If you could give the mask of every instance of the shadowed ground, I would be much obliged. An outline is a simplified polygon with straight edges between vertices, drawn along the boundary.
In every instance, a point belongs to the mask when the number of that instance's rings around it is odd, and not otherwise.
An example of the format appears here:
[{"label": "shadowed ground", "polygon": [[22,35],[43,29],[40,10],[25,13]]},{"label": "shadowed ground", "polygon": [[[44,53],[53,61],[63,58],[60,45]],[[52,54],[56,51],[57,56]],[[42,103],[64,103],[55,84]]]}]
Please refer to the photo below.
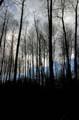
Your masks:
[{"label": "shadowed ground", "polygon": [[6,88],[4,87],[17,88],[35,88],[44,89],[42,88],[46,89],[51,88],[49,89],[54,88],[79,88],[79,81],[78,80],[76,81],[77,80],[72,80],[71,82],[64,80],[66,81],[61,81],[55,80],[53,85],[49,82],[47,82],[48,81],[50,80],[47,80],[46,83],[45,84],[41,84],[38,82],[35,81],[37,80],[31,80],[29,79],[30,80],[26,79],[23,80],[24,79],[20,79],[15,82],[13,81],[9,81],[9,80],[4,82],[3,84],[0,80],[0,87]]}]

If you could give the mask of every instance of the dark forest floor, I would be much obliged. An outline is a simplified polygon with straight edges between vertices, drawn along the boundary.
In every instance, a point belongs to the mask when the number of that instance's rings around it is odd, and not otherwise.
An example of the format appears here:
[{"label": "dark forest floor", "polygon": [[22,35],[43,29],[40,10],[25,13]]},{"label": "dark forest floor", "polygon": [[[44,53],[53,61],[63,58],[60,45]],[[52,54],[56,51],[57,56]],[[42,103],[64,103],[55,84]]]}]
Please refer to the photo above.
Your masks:
[{"label": "dark forest floor", "polygon": [[[72,81],[72,82],[71,86],[66,80],[64,83],[59,81],[55,81],[54,84],[54,86],[51,86],[48,82],[46,86],[40,86],[39,83],[33,82],[32,83],[30,79],[29,81],[27,80],[19,80],[16,82],[8,81],[7,80],[4,84],[0,83],[0,88],[22,88],[26,88],[24,89],[20,89],[24,91],[17,92],[16,89],[15,90],[13,89],[13,93],[11,90],[11,89],[7,92],[7,89],[6,92],[7,94],[10,90],[11,93],[8,96],[10,97],[10,101],[12,96],[12,100],[14,97],[16,102],[16,99],[18,96],[18,101],[20,100],[22,103],[22,105],[24,101],[25,102],[28,104],[30,101],[30,105],[32,104],[34,105],[33,110],[34,108],[36,103],[37,103],[37,107],[39,107],[41,102],[41,106],[44,107],[46,107],[46,111],[49,111],[49,109],[47,109],[47,105],[49,108],[49,106],[51,107],[50,111],[51,111],[50,115],[53,119],[54,120],[72,120],[72,119],[76,120],[76,116],[78,120],[79,114],[77,112],[79,111],[75,108],[74,110],[74,106],[77,106],[78,104],[76,105],[78,99],[77,98],[75,95],[76,93],[75,91],[71,89],[72,90],[66,89],[64,91],[64,88],[79,88],[79,81]],[[79,93],[76,95],[79,96]],[[41,96],[43,97],[38,97],[37,96]],[[48,96],[46,97],[44,97],[42,96],[44,96]],[[28,102],[25,101],[28,100]],[[5,98],[7,99],[6,96]],[[22,102],[21,100],[22,97]],[[47,115],[46,113],[45,116]],[[15,96],[16,93],[16,97]],[[75,98],[75,102],[74,100]],[[29,97],[30,96],[32,97]],[[65,97],[62,97],[63,96]]]},{"label": "dark forest floor", "polygon": [[33,80],[34,81],[30,80],[26,80],[28,79],[22,80],[21,79],[15,82],[13,81],[5,81],[4,83],[0,82],[0,88],[25,88],[30,89],[28,88],[42,89],[47,89],[58,88],[62,89],[60,88],[79,88],[79,80],[75,81],[76,80],[69,81],[71,82],[64,80],[66,81],[61,81],[55,80],[53,84],[53,86],[50,82],[46,82],[44,85],[44,83],[40,85],[39,81],[37,84],[37,82]]}]

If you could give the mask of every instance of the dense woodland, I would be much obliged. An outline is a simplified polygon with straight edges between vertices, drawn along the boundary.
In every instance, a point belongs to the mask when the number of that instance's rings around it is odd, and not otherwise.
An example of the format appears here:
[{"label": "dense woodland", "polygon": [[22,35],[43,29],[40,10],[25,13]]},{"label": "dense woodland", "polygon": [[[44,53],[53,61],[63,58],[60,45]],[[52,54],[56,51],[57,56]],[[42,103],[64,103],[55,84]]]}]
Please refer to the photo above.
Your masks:
[{"label": "dense woodland", "polygon": [[[14,85],[18,87],[18,85],[20,86],[24,86],[26,87],[35,85],[36,87],[42,86],[47,87],[45,86],[54,87],[66,87],[78,85],[79,75],[79,67],[78,69],[79,63],[79,35],[78,37],[79,29],[79,25],[78,27],[79,21],[79,0],[34,0],[38,3],[35,4],[35,9],[32,5],[33,0],[0,0],[0,81],[1,85],[7,85],[11,86]],[[31,8],[29,7],[33,7],[33,9]]]}]

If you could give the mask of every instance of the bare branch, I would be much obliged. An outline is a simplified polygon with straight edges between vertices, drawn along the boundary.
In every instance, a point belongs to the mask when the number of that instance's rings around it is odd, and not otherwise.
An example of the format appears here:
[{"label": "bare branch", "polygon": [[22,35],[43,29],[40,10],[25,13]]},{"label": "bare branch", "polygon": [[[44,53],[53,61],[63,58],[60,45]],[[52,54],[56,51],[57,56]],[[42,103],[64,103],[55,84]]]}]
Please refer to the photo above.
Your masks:
[{"label": "bare branch", "polygon": [[0,7],[4,1],[5,0],[0,0]]}]

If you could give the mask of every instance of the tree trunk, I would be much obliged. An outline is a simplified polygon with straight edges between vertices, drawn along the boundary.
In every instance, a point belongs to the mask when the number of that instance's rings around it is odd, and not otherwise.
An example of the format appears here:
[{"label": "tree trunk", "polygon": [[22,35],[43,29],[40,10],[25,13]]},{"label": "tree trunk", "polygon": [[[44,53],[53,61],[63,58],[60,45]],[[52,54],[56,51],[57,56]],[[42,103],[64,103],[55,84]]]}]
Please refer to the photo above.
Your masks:
[{"label": "tree trunk", "polygon": [[15,61],[14,74],[14,81],[16,82],[17,69],[18,56],[20,43],[21,34],[22,30],[23,20],[24,8],[24,4],[25,0],[23,0],[22,3],[21,18],[20,21],[20,26],[19,30],[18,41],[16,51]]},{"label": "tree trunk", "polygon": [[[44,47],[44,55],[43,53],[44,61],[44,69],[43,80],[44,86],[46,81],[45,70],[45,66],[46,68],[45,63],[45,57],[46,59],[45,52],[45,46]],[[45,44],[45,43],[44,41],[44,46]]]},{"label": "tree trunk", "polygon": [[41,74],[40,68],[42,63],[41,58],[41,42],[40,37],[38,43],[39,41],[39,82],[41,85],[41,75],[40,72]]},{"label": "tree trunk", "polygon": [[68,53],[69,50],[67,42],[67,37],[65,28],[64,17],[64,9],[62,9],[62,19],[63,31],[65,43],[66,50],[66,54],[67,64],[67,72],[66,70],[67,74],[66,72],[67,76],[67,78],[70,82],[71,78],[71,72],[69,59],[69,51]]},{"label": "tree trunk", "polygon": [[33,42],[33,38],[32,41],[32,69],[33,73],[32,71],[33,78],[34,80],[34,49]]},{"label": "tree trunk", "polygon": [[5,52],[6,40],[7,30],[7,26],[6,24],[5,33],[4,41],[3,50],[3,55],[1,65],[0,75],[2,75],[2,71],[4,62],[5,56]]},{"label": "tree trunk", "polygon": [[77,14],[78,10],[77,12],[78,8],[78,1],[75,9],[75,45],[74,49],[75,53],[74,66],[75,67],[74,70],[75,76],[75,80],[77,80],[77,26],[78,22],[77,18],[78,14],[77,16],[78,12]]},{"label": "tree trunk", "polygon": [[35,29],[36,30],[37,40],[36,53],[36,79],[38,80],[39,67],[38,62],[38,42],[39,44],[38,40],[39,42],[38,38],[39,40],[38,31],[36,20],[34,15],[34,17]]},{"label": "tree trunk", "polygon": [[52,84],[53,86],[54,76],[53,69],[53,65],[52,52],[52,0],[46,2],[49,4],[47,4],[48,8],[48,15],[49,29],[49,75],[50,73],[49,77]]},{"label": "tree trunk", "polygon": [[5,28],[6,21],[7,11],[6,9],[4,20],[3,24],[2,29],[0,40],[0,47],[1,47],[3,36]]},{"label": "tree trunk", "polygon": [[12,68],[13,58],[13,50],[14,38],[14,30],[13,28],[12,35],[12,39],[10,52],[9,59],[9,80],[10,80],[12,72]]},{"label": "tree trunk", "polygon": [[5,0],[0,0],[0,7],[4,1]]},{"label": "tree trunk", "polygon": [[25,62],[24,60],[25,65],[24,70],[25,80],[26,78],[26,55],[27,57],[26,50],[26,38],[24,37],[25,49],[24,47],[25,51],[25,52],[24,56],[25,54],[24,58]]}]

